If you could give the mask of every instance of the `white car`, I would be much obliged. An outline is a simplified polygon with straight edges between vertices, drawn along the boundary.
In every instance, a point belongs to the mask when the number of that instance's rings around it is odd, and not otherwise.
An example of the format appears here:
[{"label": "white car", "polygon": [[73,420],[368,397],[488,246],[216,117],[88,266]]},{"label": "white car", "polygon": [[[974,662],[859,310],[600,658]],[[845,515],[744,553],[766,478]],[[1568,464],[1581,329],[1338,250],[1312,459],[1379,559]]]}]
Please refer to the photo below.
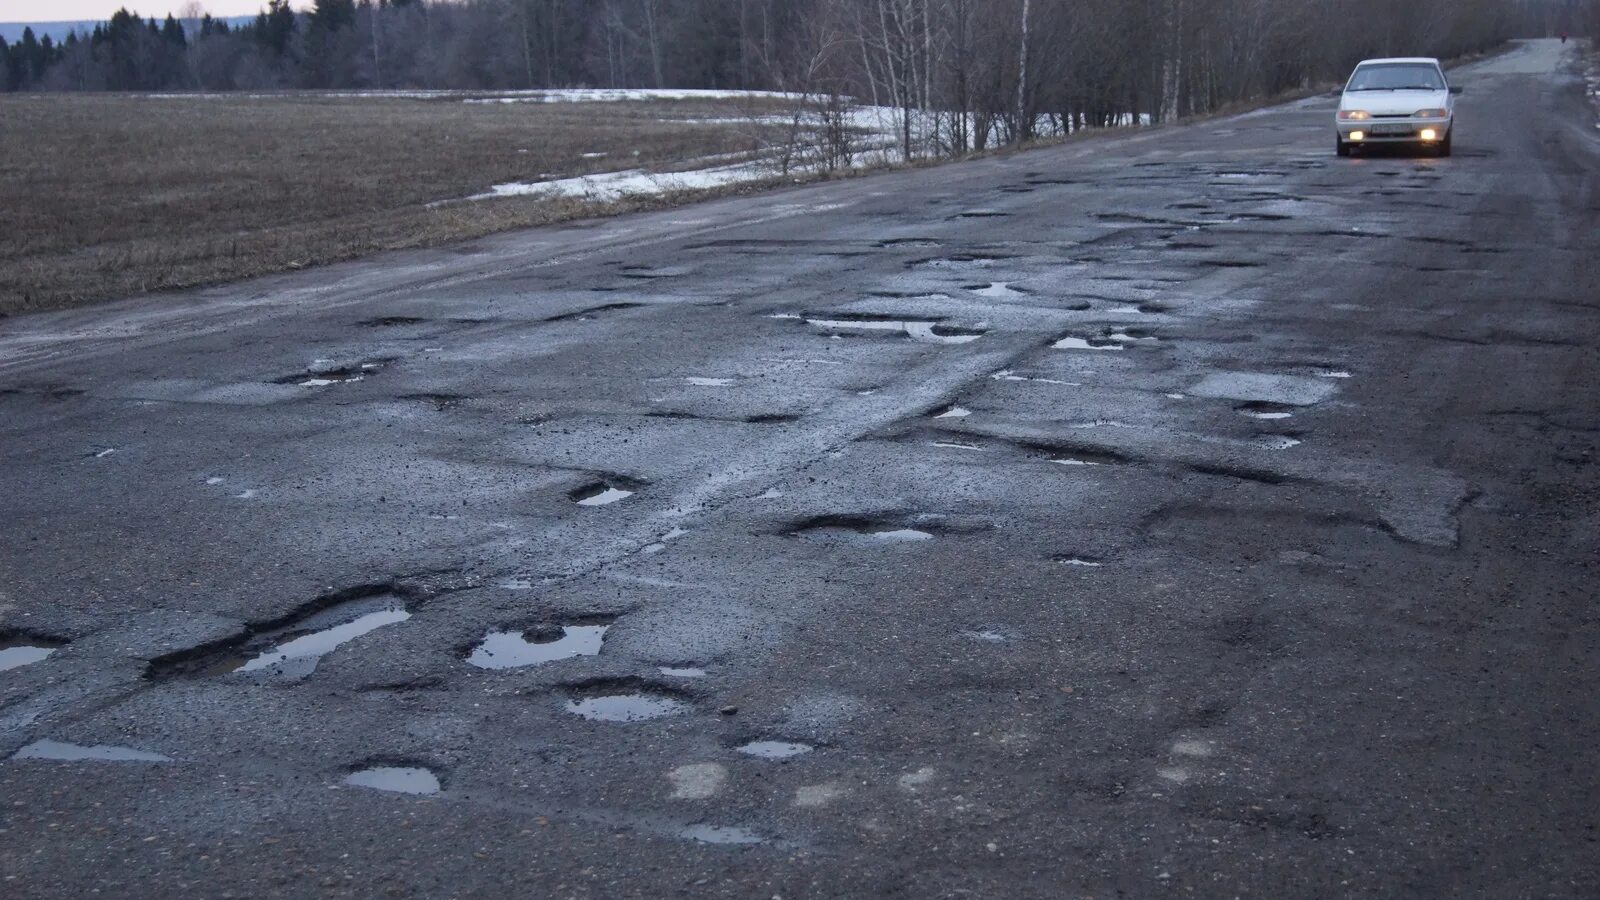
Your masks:
[{"label": "white car", "polygon": [[1353,148],[1375,144],[1414,144],[1433,148],[1441,156],[1449,156],[1452,150],[1454,97],[1461,89],[1451,87],[1437,58],[1388,58],[1363,61],[1355,69],[1343,90],[1336,117],[1336,150],[1339,156],[1349,156]]}]

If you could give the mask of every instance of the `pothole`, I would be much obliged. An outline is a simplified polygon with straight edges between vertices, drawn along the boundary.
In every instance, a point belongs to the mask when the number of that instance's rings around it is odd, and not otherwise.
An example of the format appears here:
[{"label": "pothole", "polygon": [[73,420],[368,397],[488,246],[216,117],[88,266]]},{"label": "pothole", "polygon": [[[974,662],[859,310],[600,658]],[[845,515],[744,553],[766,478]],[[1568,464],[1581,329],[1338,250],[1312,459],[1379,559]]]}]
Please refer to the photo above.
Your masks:
[{"label": "pothole", "polygon": [[595,681],[575,688],[575,695],[563,705],[567,712],[588,720],[611,723],[629,723],[651,720],[679,714],[689,709],[689,704],[672,693],[633,679]]},{"label": "pothole", "polygon": [[990,299],[1015,299],[1030,296],[1031,291],[1017,288],[1010,282],[995,282],[984,285],[972,285],[965,289],[978,296]]},{"label": "pothole", "polygon": [[948,326],[932,320],[905,319],[864,315],[839,315],[832,318],[806,316],[805,321],[812,326],[830,332],[900,332],[921,343],[944,344],[965,344],[976,340],[984,334],[984,330]]},{"label": "pothole", "polygon": [[660,674],[667,677],[692,680],[706,678],[708,673],[704,668],[689,666],[662,666],[657,668]]},{"label": "pothole", "polygon": [[944,409],[933,416],[936,419],[957,419],[967,417],[971,415],[971,410],[960,406],[951,406]]},{"label": "pothole", "polygon": [[1125,349],[1124,343],[1107,338],[1088,338],[1069,336],[1060,339],[1052,344],[1053,349],[1064,350],[1121,351]]},{"label": "pothole", "polygon": [[[811,535],[840,537],[875,544],[919,543],[933,540],[946,528],[928,525],[924,517],[902,518],[876,518],[868,516],[816,516],[795,524],[783,533],[789,536]],[[974,447],[963,447],[963,449],[982,449]]]},{"label": "pothole", "polygon": [[380,628],[408,620],[411,616],[404,603],[389,590],[357,589],[317,601],[312,612],[296,614],[257,633],[222,652],[213,654],[201,653],[191,661],[190,654],[179,654],[173,659],[152,661],[151,676],[156,677],[177,674],[246,676],[290,680],[300,680],[313,673],[321,659],[339,647]]},{"label": "pothole", "polygon": [[620,302],[600,305],[568,313],[552,316],[542,320],[546,323],[557,323],[569,321],[590,321],[604,314],[641,308],[646,304],[631,302]]},{"label": "pothole", "polygon": [[1255,445],[1264,449],[1278,451],[1287,450],[1301,445],[1303,441],[1297,438],[1286,435],[1268,435],[1259,437],[1254,441]]},{"label": "pothole", "polygon": [[586,485],[573,491],[569,495],[570,500],[580,506],[587,507],[601,507],[621,502],[636,494],[641,486],[638,482],[618,477],[611,477],[600,481]]},{"label": "pothole", "polygon": [[1254,401],[1238,405],[1234,408],[1239,414],[1249,418],[1260,420],[1281,420],[1291,418],[1295,407],[1283,404],[1261,401]]},{"label": "pothole", "polygon": [[599,655],[611,624],[608,620],[605,624],[583,624],[544,626],[520,631],[499,631],[488,634],[473,650],[467,658],[469,664],[483,669],[502,670],[542,664],[577,657]]},{"label": "pothole", "polygon": [[379,328],[397,327],[423,324],[429,321],[425,318],[410,316],[402,316],[396,315],[371,318],[359,321],[355,324],[362,327]]},{"label": "pothole", "polygon": [[814,748],[810,745],[803,743],[765,740],[751,742],[737,747],[738,752],[751,756],[764,759],[777,760],[792,758],[812,752]]},{"label": "pothole", "polygon": [[750,845],[764,843],[765,838],[751,829],[734,826],[723,826],[698,824],[683,828],[679,833],[682,837],[702,843],[717,845]]},{"label": "pothole", "polygon": [[965,254],[919,260],[909,263],[907,267],[914,269],[957,270],[982,269],[991,267],[996,263],[1009,257],[972,254]]},{"label": "pothole", "polygon": [[12,755],[13,759],[31,759],[61,761],[134,762],[170,762],[171,758],[162,754],[121,746],[103,745],[86,746],[49,740],[38,740],[21,748]]},{"label": "pothole", "polygon": [[293,384],[306,387],[323,387],[338,384],[359,382],[381,370],[386,361],[380,360],[373,360],[345,366],[336,366],[319,361],[303,372],[272,379],[274,384]]},{"label": "pothole", "polygon": [[46,659],[62,647],[66,646],[67,642],[34,635],[15,634],[0,634],[0,672],[40,662]]},{"label": "pothole", "polygon": [[436,774],[427,768],[411,766],[374,766],[352,772],[343,779],[343,784],[389,792],[417,795],[432,795],[440,792],[441,784]]}]

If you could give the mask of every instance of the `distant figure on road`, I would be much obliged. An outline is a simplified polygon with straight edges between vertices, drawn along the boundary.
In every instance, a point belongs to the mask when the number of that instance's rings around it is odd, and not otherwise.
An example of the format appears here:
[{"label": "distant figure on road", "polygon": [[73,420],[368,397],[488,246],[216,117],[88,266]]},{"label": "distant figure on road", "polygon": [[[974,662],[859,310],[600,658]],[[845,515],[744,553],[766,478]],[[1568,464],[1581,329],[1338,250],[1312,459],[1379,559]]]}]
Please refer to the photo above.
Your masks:
[{"label": "distant figure on road", "polygon": [[1564,31],[1560,34],[1561,42],[1566,45],[1568,38],[1568,33]]}]

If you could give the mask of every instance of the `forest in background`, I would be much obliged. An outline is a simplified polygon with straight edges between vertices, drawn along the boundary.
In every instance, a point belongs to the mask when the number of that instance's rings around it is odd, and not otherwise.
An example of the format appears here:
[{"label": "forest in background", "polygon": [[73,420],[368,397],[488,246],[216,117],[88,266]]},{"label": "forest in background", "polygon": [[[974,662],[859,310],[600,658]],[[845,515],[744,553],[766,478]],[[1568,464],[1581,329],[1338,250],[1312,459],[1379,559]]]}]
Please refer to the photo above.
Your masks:
[{"label": "forest in background", "polygon": [[[298,89],[416,89],[505,90],[578,87],[773,90],[815,97],[822,106],[856,103],[902,110],[905,150],[935,134],[940,152],[955,152],[1029,139],[1044,121],[1053,133],[1130,122],[1171,120],[1337,80],[1360,58],[1395,54],[1451,57],[1483,50],[1519,35],[1600,33],[1600,0],[457,0],[319,0],[299,13],[285,0],[270,0],[255,21],[233,28],[191,3],[184,16],[157,21],[123,10],[88,34],[0,43],[0,84],[8,91],[256,91]],[[944,128],[921,128],[928,116],[947,116]]]}]

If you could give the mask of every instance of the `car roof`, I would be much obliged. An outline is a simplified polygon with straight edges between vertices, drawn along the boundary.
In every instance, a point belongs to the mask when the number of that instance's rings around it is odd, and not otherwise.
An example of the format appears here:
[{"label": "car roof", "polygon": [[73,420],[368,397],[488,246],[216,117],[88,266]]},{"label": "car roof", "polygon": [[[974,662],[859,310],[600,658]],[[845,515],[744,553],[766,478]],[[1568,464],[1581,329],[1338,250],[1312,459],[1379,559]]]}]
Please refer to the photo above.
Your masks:
[{"label": "car roof", "polygon": [[1358,64],[1357,68],[1365,66],[1377,64],[1391,64],[1398,63],[1439,65],[1438,59],[1432,58],[1411,57],[1413,58],[1381,58],[1364,60]]}]

